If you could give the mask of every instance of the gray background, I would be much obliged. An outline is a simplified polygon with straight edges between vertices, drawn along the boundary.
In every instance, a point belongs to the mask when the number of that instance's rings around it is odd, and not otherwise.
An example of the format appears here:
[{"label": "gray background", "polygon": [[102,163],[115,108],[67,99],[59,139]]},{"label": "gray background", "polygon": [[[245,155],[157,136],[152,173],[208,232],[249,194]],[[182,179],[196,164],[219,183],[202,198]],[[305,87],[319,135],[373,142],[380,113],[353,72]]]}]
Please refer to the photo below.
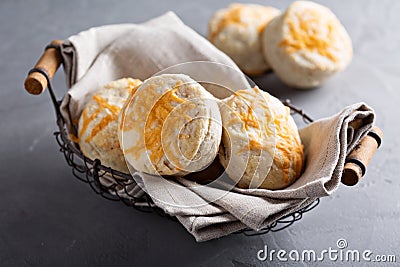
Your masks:
[{"label": "gray background", "polygon": [[[55,117],[47,93],[41,96],[30,96],[23,89],[23,81],[27,72],[38,58],[46,44],[53,39],[62,39],[93,26],[125,22],[141,22],[170,10],[175,11],[183,21],[204,36],[209,18],[216,9],[228,5],[228,1],[203,1],[199,2],[181,1],[94,1],[84,0],[62,1],[20,1],[2,0],[0,4],[0,119],[0,182],[0,266],[51,265],[177,265],[260,266],[255,254],[267,244],[272,249],[298,250],[313,249],[317,251],[336,247],[336,240],[346,238],[350,249],[370,249],[376,254],[396,254],[400,263],[399,190],[400,185],[398,170],[400,161],[398,132],[400,128],[398,114],[400,78],[400,15],[400,1],[325,1],[327,5],[335,12],[347,29],[353,41],[355,53],[353,62],[345,71],[337,75],[321,88],[307,92],[293,90],[281,84],[273,74],[254,79],[260,86],[279,97],[291,99],[294,104],[302,107],[315,118],[330,116],[348,104],[364,101],[376,109],[377,123],[384,131],[384,144],[374,158],[362,182],[356,187],[342,186],[333,196],[322,199],[320,206],[286,230],[257,237],[234,235],[204,243],[196,243],[180,224],[153,214],[141,214],[121,204],[105,200],[94,194],[89,187],[74,179],[57,146],[52,133],[56,130]],[[55,79],[55,86],[60,97],[65,91],[63,72],[59,71]],[[281,8],[286,7],[291,1],[253,1]],[[325,261],[322,265],[329,266],[333,262]],[[270,265],[280,266],[284,263],[275,262]]]}]

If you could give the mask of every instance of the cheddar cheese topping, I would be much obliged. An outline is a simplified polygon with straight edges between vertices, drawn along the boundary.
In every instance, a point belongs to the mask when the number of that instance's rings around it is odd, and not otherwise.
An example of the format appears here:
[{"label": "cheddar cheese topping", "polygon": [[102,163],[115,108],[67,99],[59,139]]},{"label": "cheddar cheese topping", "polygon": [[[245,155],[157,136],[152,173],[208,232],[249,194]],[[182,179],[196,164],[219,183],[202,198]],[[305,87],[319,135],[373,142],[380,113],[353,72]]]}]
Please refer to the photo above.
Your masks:
[{"label": "cheddar cheese topping", "polygon": [[97,118],[102,109],[106,109],[107,111],[107,115],[103,117],[99,123],[94,127],[93,128],[90,135],[85,139],[85,142],[88,142],[96,136],[98,132],[99,132],[103,129],[112,121],[117,121],[119,112],[120,111],[120,107],[109,104],[108,101],[97,95],[93,95],[93,99],[97,102],[98,106],[94,113],[89,117],[87,116],[87,112],[86,108],[83,112],[83,125],[79,134],[80,138],[82,136],[88,126],[90,122]]},{"label": "cheddar cheese topping", "polygon": [[[293,181],[293,177],[298,177],[301,173],[304,159],[303,148],[296,127],[290,114],[290,109],[282,104],[279,100],[274,98],[266,92],[261,91],[257,86],[250,90],[242,90],[234,92],[234,97],[230,98],[226,103],[229,108],[233,110],[230,121],[226,126],[230,128],[233,124],[241,127],[241,133],[245,134],[245,142],[241,144],[237,151],[237,155],[250,152],[255,158],[261,156],[262,151],[270,154],[273,158],[273,175],[279,175],[281,183],[287,185]],[[257,169],[250,166],[246,170],[246,175],[253,176]]]},{"label": "cheddar cheese topping", "polygon": [[[106,110],[106,115],[101,118],[100,122],[93,127],[91,131],[89,136],[86,137],[85,142],[89,142],[101,131],[110,123],[118,120],[118,116],[121,109],[119,106],[113,105],[109,103],[107,99],[105,99],[96,93],[92,98],[97,104],[97,108],[88,117],[88,111],[86,107],[83,111],[82,116],[83,123],[78,133],[78,137],[70,136],[71,140],[75,142],[79,142],[79,139],[83,136],[87,129],[90,123],[97,119],[102,111]],[[133,94],[137,87],[142,82],[137,79],[126,78],[127,83],[125,89],[130,91],[131,94]],[[103,87],[107,89],[112,89],[117,88],[121,86],[119,84],[121,80],[113,81]]]},{"label": "cheddar cheese topping", "polygon": [[[192,118],[188,114],[190,110],[196,108],[196,104],[184,98],[179,96],[179,90],[183,83],[179,79],[171,89],[167,89],[161,96],[156,88],[162,84],[153,83],[146,86],[145,90],[139,90],[132,100],[131,106],[136,105],[140,105],[144,107],[149,107],[152,109],[135,109],[135,115],[128,109],[126,115],[127,119],[122,127],[122,132],[128,132],[133,130],[139,134],[134,145],[123,150],[125,154],[131,154],[136,160],[147,151],[150,162],[155,166],[161,163],[165,154],[169,164],[178,170],[182,170],[184,162],[179,159],[175,151],[179,151],[179,142],[168,137],[173,132],[178,130],[187,122],[192,122]],[[176,136],[183,141],[193,143],[193,139],[190,135],[180,133]],[[186,84],[184,86],[191,90],[191,84]],[[194,155],[185,155],[190,159]],[[162,139],[163,134],[166,134],[166,139]],[[166,122],[169,125],[165,126]]]},{"label": "cheddar cheese topping", "polygon": [[210,29],[210,41],[213,41],[219,33],[229,25],[234,25],[246,27],[253,25],[257,26],[257,32],[261,33],[270,20],[274,17],[270,15],[272,10],[268,7],[259,6],[253,5],[233,4],[227,8],[218,22],[215,29]]},{"label": "cheddar cheese topping", "polygon": [[[234,109],[234,113],[236,118],[232,122],[238,122],[242,124],[242,128],[243,132],[247,132],[249,141],[247,145],[237,152],[240,153],[248,149],[253,150],[260,150],[266,148],[265,142],[267,136],[271,136],[271,130],[267,130],[268,126],[267,126],[260,122],[265,121],[265,118],[258,118],[255,112],[254,108],[257,107],[267,109],[267,107],[264,99],[262,98],[258,87],[254,87],[253,90],[242,90],[234,92],[235,98],[233,98],[235,108]],[[266,119],[272,121],[272,118],[268,118]],[[232,106],[233,102],[228,105]],[[268,117],[269,113],[265,115]]]},{"label": "cheddar cheese topping", "polygon": [[[174,109],[176,104],[185,102],[185,100],[177,96],[176,92],[178,89],[179,84],[177,84],[175,88],[167,91],[154,105],[146,121],[145,130],[145,139],[146,149],[151,152],[149,156],[152,164],[157,164],[162,158],[164,154],[164,151],[162,143],[162,126],[163,124]],[[174,160],[175,165],[179,160]]]},{"label": "cheddar cheese topping", "polygon": [[301,12],[297,11],[286,15],[285,20],[288,27],[288,31],[284,38],[279,45],[280,46],[285,48],[288,53],[293,53],[299,51],[308,51],[315,52],[335,62],[339,60],[337,56],[337,48],[334,47],[337,39],[339,23],[336,18],[322,14],[312,9],[306,9]]},{"label": "cheddar cheese topping", "polygon": [[[303,154],[303,146],[298,138],[298,134],[293,131],[297,130],[289,127],[290,111],[289,107],[285,107],[286,113],[278,113],[272,110],[274,118],[274,123],[276,131],[276,153],[282,155],[274,157],[274,163],[282,172],[282,177],[283,181],[287,184],[291,176],[298,176],[302,170]],[[291,167],[291,163],[294,163],[295,165]]]},{"label": "cheddar cheese topping", "polygon": [[121,112],[123,115],[121,119],[122,120],[120,124],[118,125],[121,131],[125,123],[125,115],[124,117],[125,111],[136,92],[138,88],[142,83],[142,81],[138,79],[130,79],[128,82],[128,88],[130,91],[129,97],[128,98],[121,111]]}]

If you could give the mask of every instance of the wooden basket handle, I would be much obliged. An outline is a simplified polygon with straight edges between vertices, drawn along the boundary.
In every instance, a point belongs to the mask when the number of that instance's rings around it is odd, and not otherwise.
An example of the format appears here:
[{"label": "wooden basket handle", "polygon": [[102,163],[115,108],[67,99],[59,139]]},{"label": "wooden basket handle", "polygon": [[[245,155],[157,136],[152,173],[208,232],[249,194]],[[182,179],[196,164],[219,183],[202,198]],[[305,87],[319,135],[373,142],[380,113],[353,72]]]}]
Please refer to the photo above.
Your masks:
[{"label": "wooden basket handle", "polygon": [[[45,71],[48,75],[51,80],[52,78],[59,67],[62,61],[61,55],[59,51],[56,47],[62,43],[62,40],[53,40],[48,48],[44,52],[38,61],[35,65],[34,68],[40,69]],[[38,95],[42,93],[48,86],[46,78],[42,73],[38,72],[31,72],[27,77],[24,82],[24,86],[27,92],[34,95]]]},{"label": "wooden basket handle", "polygon": [[342,176],[341,181],[344,184],[350,186],[356,185],[365,173],[368,165],[373,156],[380,145],[382,141],[382,131],[377,126],[373,126],[369,133],[367,134],[347,157]]}]

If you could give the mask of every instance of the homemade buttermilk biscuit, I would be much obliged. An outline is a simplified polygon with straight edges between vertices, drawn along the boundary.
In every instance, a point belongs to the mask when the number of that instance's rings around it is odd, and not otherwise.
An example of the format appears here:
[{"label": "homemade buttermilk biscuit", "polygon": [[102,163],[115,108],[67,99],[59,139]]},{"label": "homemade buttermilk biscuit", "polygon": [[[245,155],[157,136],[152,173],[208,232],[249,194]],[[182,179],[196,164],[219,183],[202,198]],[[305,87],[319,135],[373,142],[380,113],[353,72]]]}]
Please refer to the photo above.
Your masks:
[{"label": "homemade buttermilk biscuit", "polygon": [[121,143],[127,162],[136,170],[159,175],[182,175],[201,170],[209,165],[217,155],[222,133],[221,119],[217,103],[213,96],[198,83],[185,74],[164,74],[146,79],[126,105],[120,119]]},{"label": "homemade buttermilk biscuit", "polygon": [[220,162],[224,166],[229,177],[237,183],[238,187],[247,188],[280,189],[292,184],[301,174],[304,160],[303,149],[296,125],[290,114],[290,109],[282,104],[279,100],[265,92],[256,87],[252,89],[237,91],[231,96],[220,102],[220,108],[223,125],[223,133],[221,149],[219,154]]},{"label": "homemade buttermilk biscuit", "polygon": [[128,172],[122,151],[117,137],[118,129],[118,115],[124,103],[130,94],[141,82],[140,80],[128,78],[124,78],[110,83],[104,86],[101,90],[97,91],[86,105],[79,120],[78,131],[78,136],[80,148],[84,155],[92,159],[99,159],[103,165],[107,166],[119,171]]},{"label": "homemade buttermilk biscuit", "polygon": [[263,42],[263,51],[265,57],[271,65],[273,69],[282,81],[291,86],[299,88],[312,88],[320,85],[328,78],[335,73],[343,69],[350,63],[352,56],[352,45],[350,37],[343,26],[332,12],[327,8],[323,6],[312,2],[304,1],[298,1],[291,4],[285,12],[271,21],[265,29],[262,36]]},{"label": "homemade buttermilk biscuit", "polygon": [[262,52],[260,34],[271,19],[280,14],[280,11],[275,8],[251,4],[231,4],[228,8],[217,11],[209,21],[209,39],[213,44],[232,58],[242,71],[250,75],[255,75],[260,74],[269,69],[269,65],[264,58]]}]

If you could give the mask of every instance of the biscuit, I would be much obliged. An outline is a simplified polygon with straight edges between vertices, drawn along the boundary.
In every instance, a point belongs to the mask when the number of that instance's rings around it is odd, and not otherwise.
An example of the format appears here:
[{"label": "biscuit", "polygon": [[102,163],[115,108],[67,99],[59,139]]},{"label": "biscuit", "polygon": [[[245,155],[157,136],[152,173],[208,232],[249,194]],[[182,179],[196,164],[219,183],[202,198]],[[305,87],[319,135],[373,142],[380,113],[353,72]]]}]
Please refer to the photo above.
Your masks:
[{"label": "biscuit", "polygon": [[121,138],[121,144],[126,160],[135,170],[145,172],[150,174],[182,176],[191,172],[199,171],[208,166],[213,161],[217,154],[221,138],[222,130],[220,114],[215,98],[198,83],[185,74],[164,74],[149,78],[143,82],[129,101],[121,116],[119,129]]},{"label": "biscuit", "polygon": [[301,174],[304,160],[303,149],[296,125],[290,114],[290,109],[282,104],[279,100],[254,86],[253,89],[236,91],[233,95],[219,102],[223,126],[223,133],[221,149],[219,155],[220,162],[224,166],[229,177],[236,182],[238,187],[245,188],[281,189],[293,183]]},{"label": "biscuit", "polygon": [[272,7],[250,4],[231,4],[228,8],[217,11],[209,21],[209,27],[208,38],[215,46],[231,57],[241,70],[250,75],[255,75],[260,74],[269,69],[269,65],[263,56],[260,36],[264,28],[272,18],[280,14],[279,10]]},{"label": "biscuit", "polygon": [[103,165],[107,166],[119,171],[128,173],[128,171],[122,151],[117,137],[118,127],[118,115],[124,103],[133,89],[142,82],[140,80],[128,78],[124,78],[116,81],[111,82],[95,93],[89,102],[85,106],[79,120],[78,129],[78,139],[80,148],[84,155],[91,159],[99,159]]},{"label": "biscuit", "polygon": [[268,61],[279,78],[285,83],[290,86],[302,89],[313,88],[321,85],[330,77],[337,72],[343,70],[350,62],[352,58],[352,45],[350,37],[343,26],[333,13],[327,7],[308,1],[296,1],[290,5],[284,13],[276,17],[267,25],[262,35],[263,50],[264,56]]}]

